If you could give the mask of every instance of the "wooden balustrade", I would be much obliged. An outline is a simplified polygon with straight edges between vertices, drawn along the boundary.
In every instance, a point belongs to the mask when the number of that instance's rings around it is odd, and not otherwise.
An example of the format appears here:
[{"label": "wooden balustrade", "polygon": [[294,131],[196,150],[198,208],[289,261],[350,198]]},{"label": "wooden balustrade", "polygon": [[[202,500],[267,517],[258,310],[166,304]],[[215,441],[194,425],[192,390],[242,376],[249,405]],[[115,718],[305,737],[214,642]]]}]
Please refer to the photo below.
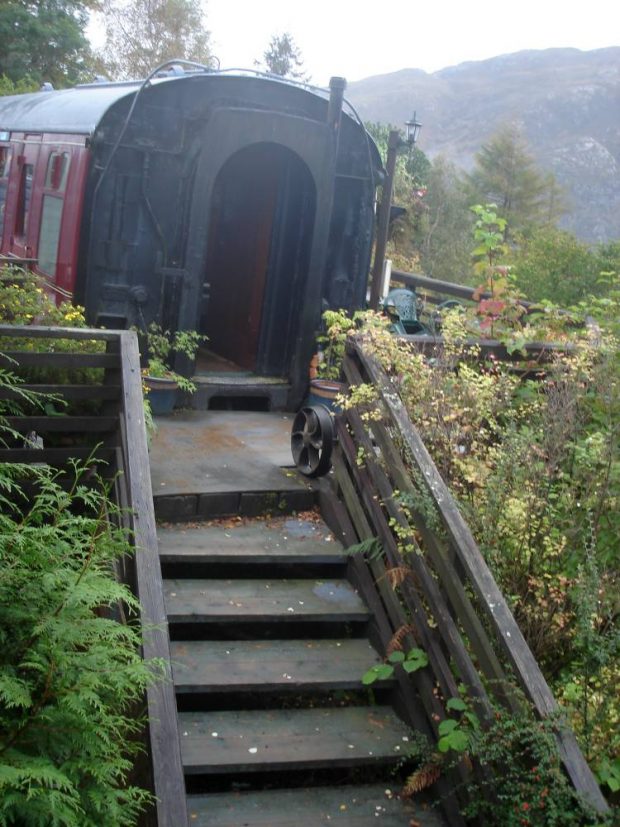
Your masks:
[{"label": "wooden balustrade", "polygon": [[[489,721],[498,705],[516,711],[520,702],[515,683],[540,718],[555,718],[560,711],[544,677],[453,498],[411,420],[392,381],[359,339],[349,341],[343,367],[349,386],[368,382],[377,388],[381,418],[366,417],[356,409],[346,410],[335,420],[338,440],[333,459],[334,479],[338,496],[346,506],[347,517],[333,520],[349,545],[375,536],[381,543],[382,555],[353,560],[360,587],[368,601],[374,600],[375,617],[381,616],[381,636],[384,647],[396,633],[409,644],[422,647],[429,657],[429,667],[411,676],[426,717],[420,729],[437,731],[437,721],[444,715],[437,697],[437,688],[444,699],[457,696],[459,684],[465,684],[479,719]],[[570,728],[558,724],[557,739],[561,760],[574,788],[602,812],[608,806]],[[388,584],[397,578],[397,592]]]},{"label": "wooden balustrade", "polygon": [[[153,791],[157,799],[156,812],[147,816],[144,823],[161,827],[187,827],[188,820],[176,716],[176,706],[170,671],[170,657],[154,516],[144,418],[138,345],[135,332],[86,329],[0,326],[0,367],[27,378],[18,388],[0,388],[0,400],[20,400],[19,388],[53,399],[54,410],[48,413],[38,410],[5,418],[5,423],[23,436],[0,448],[0,461],[45,463],[63,469],[73,458],[87,461],[96,467],[97,473],[112,482],[112,495],[121,510],[121,519],[136,553],[122,566],[121,577],[134,591],[140,600],[143,632],[143,654],[146,660],[157,659],[167,666],[168,675],[149,689],[147,695],[149,757]],[[32,431],[43,440],[43,447],[35,447],[27,441]],[[41,339],[45,349],[36,351],[27,343]],[[62,350],[55,350],[62,339]]]}]

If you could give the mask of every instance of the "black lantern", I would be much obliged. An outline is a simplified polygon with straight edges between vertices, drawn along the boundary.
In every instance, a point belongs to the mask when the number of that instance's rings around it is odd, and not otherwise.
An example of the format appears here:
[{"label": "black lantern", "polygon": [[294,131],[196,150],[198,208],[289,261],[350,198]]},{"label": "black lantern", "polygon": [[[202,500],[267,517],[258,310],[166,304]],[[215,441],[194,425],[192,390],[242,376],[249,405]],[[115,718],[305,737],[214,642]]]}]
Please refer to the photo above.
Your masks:
[{"label": "black lantern", "polygon": [[422,124],[417,121],[415,110],[412,117],[412,118],[405,122],[406,130],[406,141],[409,146],[413,147],[417,140]]}]

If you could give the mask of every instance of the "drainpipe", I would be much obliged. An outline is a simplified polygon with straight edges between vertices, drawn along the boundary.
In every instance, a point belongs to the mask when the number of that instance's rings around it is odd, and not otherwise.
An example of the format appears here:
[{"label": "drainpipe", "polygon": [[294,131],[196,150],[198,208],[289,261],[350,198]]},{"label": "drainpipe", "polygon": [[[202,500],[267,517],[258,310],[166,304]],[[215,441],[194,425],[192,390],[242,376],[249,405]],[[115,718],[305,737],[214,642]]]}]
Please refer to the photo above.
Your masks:
[{"label": "drainpipe", "polygon": [[346,86],[346,82],[345,78],[339,77],[332,77],[329,82],[330,94],[327,115],[327,122],[334,135],[335,141],[335,150],[337,156],[344,93]]},{"label": "drainpipe", "polygon": [[402,143],[399,132],[395,130],[390,130],[388,140],[388,149],[386,163],[386,174],[382,189],[382,196],[379,210],[377,232],[370,293],[369,308],[377,311],[380,301],[386,250],[388,235],[393,183],[397,152]]}]

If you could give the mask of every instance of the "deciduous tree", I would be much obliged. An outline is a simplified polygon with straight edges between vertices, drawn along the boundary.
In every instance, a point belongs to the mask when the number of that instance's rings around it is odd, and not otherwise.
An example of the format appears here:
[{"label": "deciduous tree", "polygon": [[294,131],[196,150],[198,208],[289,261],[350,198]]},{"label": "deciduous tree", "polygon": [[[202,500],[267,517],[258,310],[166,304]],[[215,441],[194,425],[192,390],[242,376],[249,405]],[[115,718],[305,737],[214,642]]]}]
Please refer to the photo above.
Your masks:
[{"label": "deciduous tree", "polygon": [[205,25],[205,17],[199,0],[104,0],[103,10],[106,32],[106,43],[101,55],[109,73],[118,78],[144,78],[152,69],[166,61],[178,58],[207,64],[211,55],[209,43],[210,34]]},{"label": "deciduous tree", "polygon": [[38,84],[47,80],[57,87],[68,86],[82,79],[89,65],[89,48],[84,32],[88,19],[88,11],[95,3],[81,0],[7,0],[3,0],[0,5],[0,75],[4,75],[15,84],[26,78]]}]

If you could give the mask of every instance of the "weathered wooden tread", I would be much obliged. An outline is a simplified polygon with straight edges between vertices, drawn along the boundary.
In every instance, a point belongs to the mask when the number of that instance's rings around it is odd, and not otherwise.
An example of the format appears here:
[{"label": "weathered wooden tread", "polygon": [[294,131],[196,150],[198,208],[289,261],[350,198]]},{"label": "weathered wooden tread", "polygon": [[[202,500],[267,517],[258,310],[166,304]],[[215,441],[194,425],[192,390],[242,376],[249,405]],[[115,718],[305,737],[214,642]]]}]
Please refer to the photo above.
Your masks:
[{"label": "weathered wooden tread", "polygon": [[406,754],[409,738],[407,728],[389,706],[354,707],[196,712],[185,712],[178,715],[183,766],[186,774],[207,774],[252,771],[268,771],[341,766],[348,767],[381,763],[396,763]]},{"label": "weathered wooden tread", "polygon": [[157,533],[161,563],[180,563],[243,562],[266,563],[272,562],[287,563],[344,563],[346,558],[341,546],[323,524],[318,525],[298,518],[277,521],[275,525],[262,522],[236,526],[229,529],[218,526],[160,528]]},{"label": "weathered wooden tread", "polygon": [[164,584],[164,596],[169,622],[218,622],[224,619],[233,619],[238,621],[271,622],[275,620],[291,622],[314,620],[364,621],[369,619],[370,613],[351,585],[346,580],[264,579],[241,580],[223,579],[165,579]]},{"label": "weathered wooden tread", "polygon": [[175,689],[178,694],[201,692],[244,691],[249,692],[311,689],[316,690],[331,689],[335,690],[358,689],[362,687],[361,678],[365,672],[380,661],[378,654],[366,639],[314,640],[202,641],[171,641],[171,658]]},{"label": "weathered wooden tread", "polygon": [[407,827],[417,821],[421,827],[445,827],[445,823],[439,813],[412,802],[401,801],[392,792],[392,783],[337,787],[321,787],[305,789],[289,789],[187,796],[190,823],[196,827],[301,827],[326,827],[332,825],[344,827]]}]

